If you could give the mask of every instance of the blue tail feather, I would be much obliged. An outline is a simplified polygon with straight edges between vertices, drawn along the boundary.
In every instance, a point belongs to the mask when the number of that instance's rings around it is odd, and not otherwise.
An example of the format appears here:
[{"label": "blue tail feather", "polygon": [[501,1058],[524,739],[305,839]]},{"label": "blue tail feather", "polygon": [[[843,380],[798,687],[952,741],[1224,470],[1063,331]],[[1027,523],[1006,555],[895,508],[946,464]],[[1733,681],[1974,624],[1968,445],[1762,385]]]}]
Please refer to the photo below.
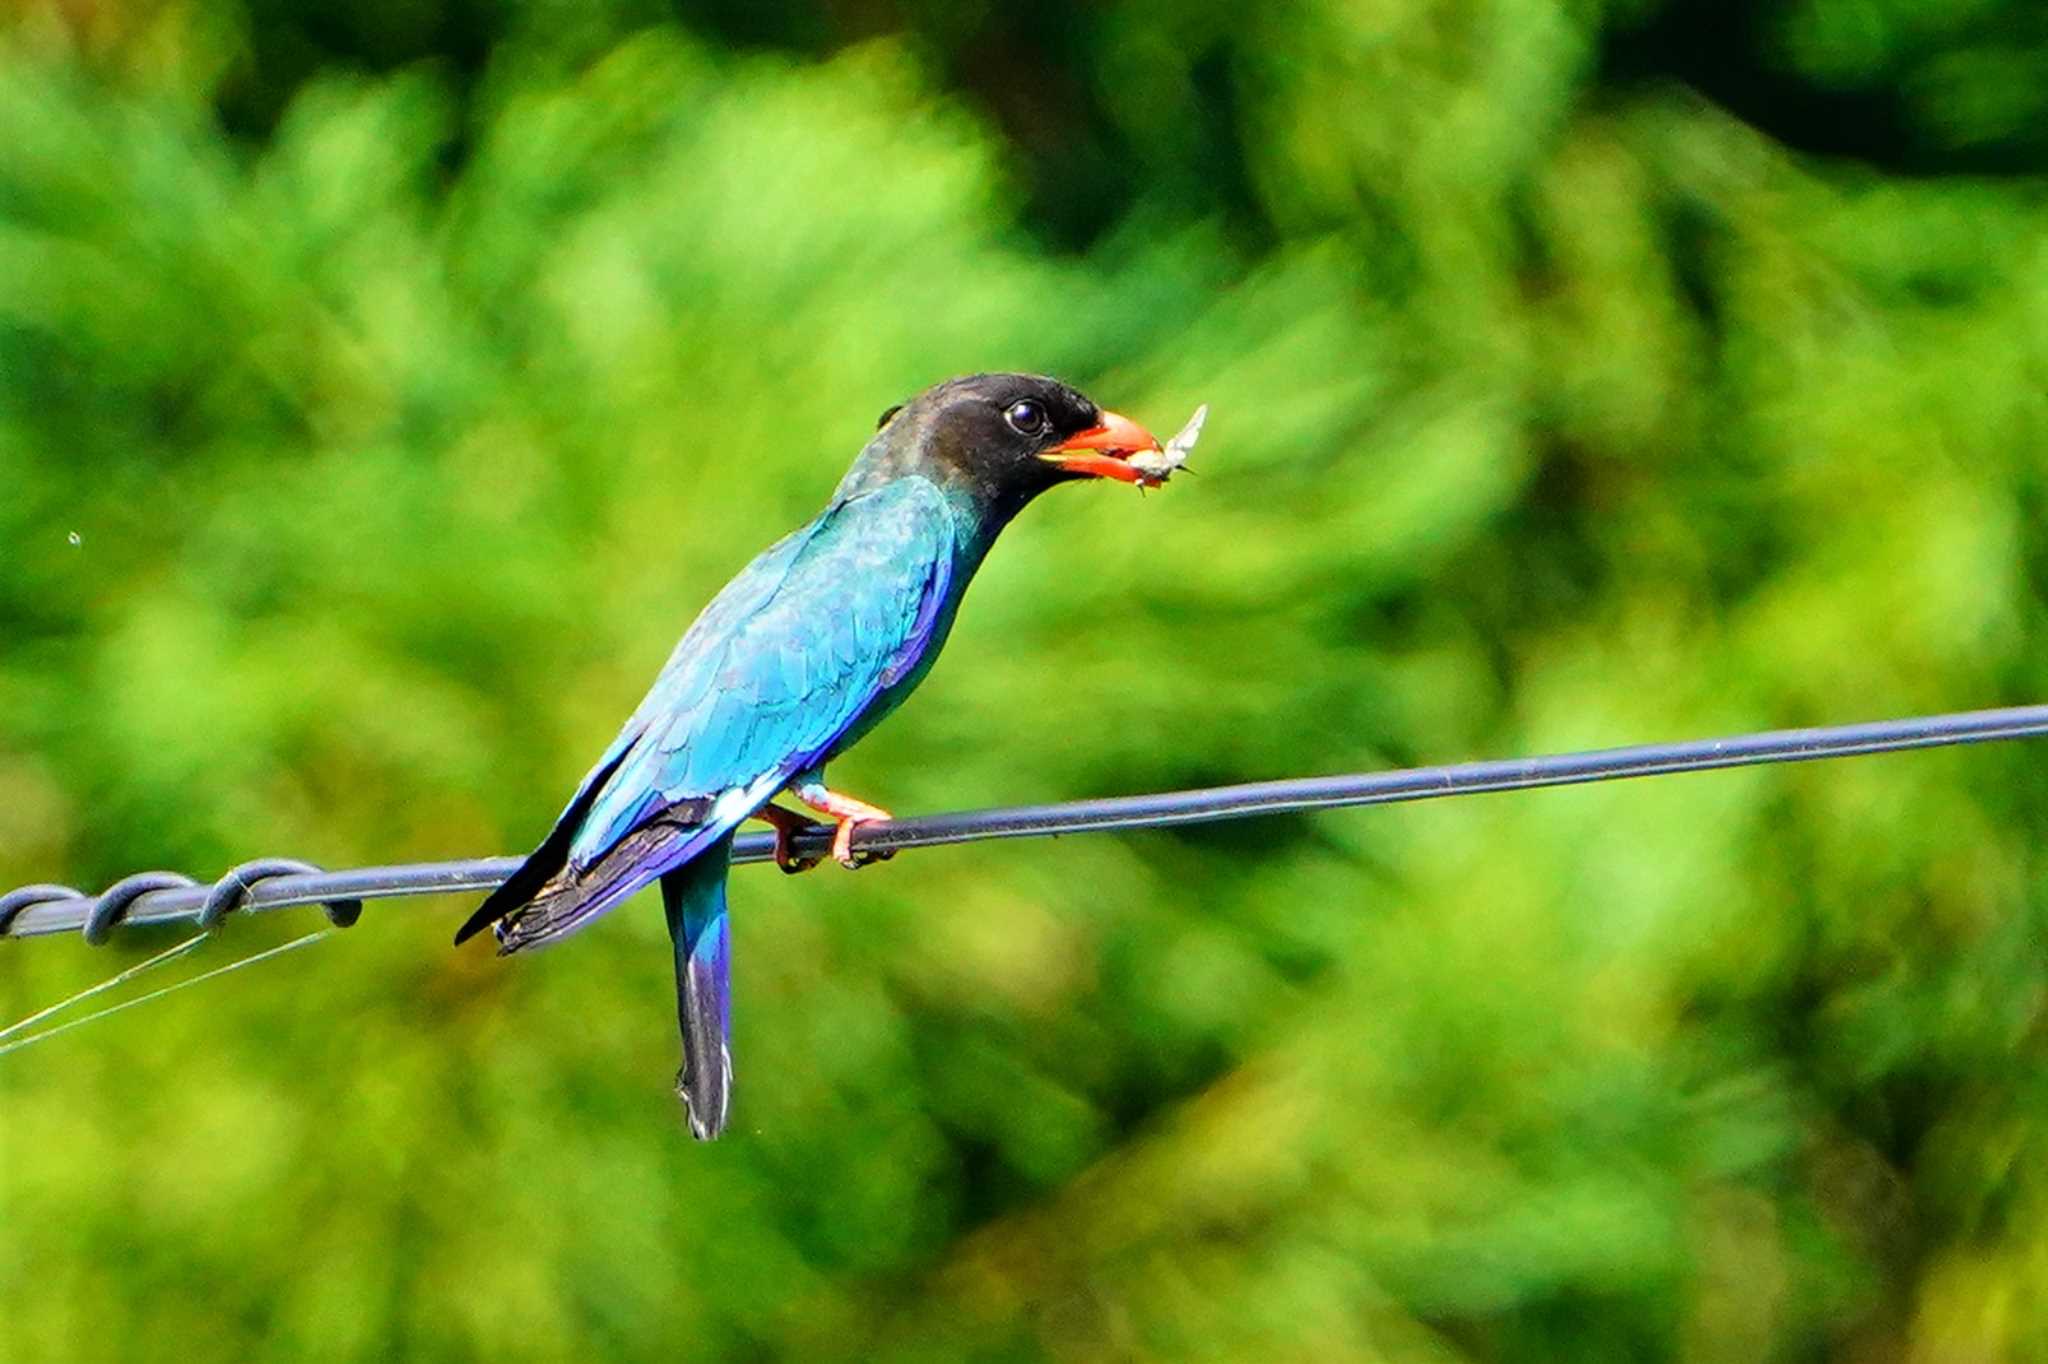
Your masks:
[{"label": "blue tail feather", "polygon": [[730,1050],[730,940],[726,885],[732,840],[729,833],[681,867],[662,876],[661,887],[675,954],[683,1062],[676,1081],[694,1135],[703,1140],[715,1139],[726,1126],[732,1078]]}]

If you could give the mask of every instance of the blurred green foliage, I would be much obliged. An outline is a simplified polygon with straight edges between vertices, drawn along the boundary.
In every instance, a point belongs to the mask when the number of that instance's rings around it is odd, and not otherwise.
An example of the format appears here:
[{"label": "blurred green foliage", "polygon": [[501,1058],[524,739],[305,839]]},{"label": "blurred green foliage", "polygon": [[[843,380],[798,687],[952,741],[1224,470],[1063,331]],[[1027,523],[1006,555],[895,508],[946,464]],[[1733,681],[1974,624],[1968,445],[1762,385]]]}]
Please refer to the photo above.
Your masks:
[{"label": "blurred green foliage", "polygon": [[[2047,695],[2048,33],[2026,3],[1392,0],[1370,4],[830,5],[124,3],[14,8],[0,71],[0,887],[295,853],[336,865],[512,852],[535,839],[700,603],[755,550],[816,509],[884,406],[949,373],[1047,368],[1162,429],[1212,403],[1198,474],[1143,502],[1105,487],[1059,493],[1008,532],[932,681],[834,777],[903,812],[2033,701]],[[678,1118],[669,954],[649,903],[531,961],[446,949],[466,902],[382,906],[330,944],[0,1061],[0,1346],[9,1359],[2021,1359],[2048,1353],[2048,1141],[2039,749],[2008,746],[1149,834],[926,852],[857,877],[737,874],[738,1130],[698,1147]],[[109,950],[52,940],[0,951],[0,1009],[9,1020],[171,940],[137,931]],[[304,931],[307,915],[233,921],[202,963]]]}]

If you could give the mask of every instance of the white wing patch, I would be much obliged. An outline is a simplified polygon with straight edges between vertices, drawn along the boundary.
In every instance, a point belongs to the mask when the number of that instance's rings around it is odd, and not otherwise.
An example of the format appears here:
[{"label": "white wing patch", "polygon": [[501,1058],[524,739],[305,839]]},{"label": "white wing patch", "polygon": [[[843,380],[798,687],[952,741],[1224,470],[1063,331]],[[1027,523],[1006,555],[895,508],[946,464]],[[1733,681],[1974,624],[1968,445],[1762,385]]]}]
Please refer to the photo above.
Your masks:
[{"label": "white wing patch", "polygon": [[772,770],[743,787],[732,787],[721,793],[714,802],[710,814],[710,823],[736,823],[745,818],[772,796],[786,778],[780,771]]}]

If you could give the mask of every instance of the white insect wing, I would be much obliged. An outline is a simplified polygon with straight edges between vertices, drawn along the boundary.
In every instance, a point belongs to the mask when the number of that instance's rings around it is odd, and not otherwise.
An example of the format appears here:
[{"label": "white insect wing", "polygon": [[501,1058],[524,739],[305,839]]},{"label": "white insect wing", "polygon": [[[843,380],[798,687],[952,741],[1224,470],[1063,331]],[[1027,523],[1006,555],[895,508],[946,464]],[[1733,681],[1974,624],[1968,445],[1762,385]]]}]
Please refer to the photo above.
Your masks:
[{"label": "white insect wing", "polygon": [[1162,484],[1184,466],[1188,455],[1198,440],[1208,412],[1207,404],[1200,405],[1185,425],[1161,450],[1135,452],[1128,457],[1130,463],[1140,471],[1152,487]]}]

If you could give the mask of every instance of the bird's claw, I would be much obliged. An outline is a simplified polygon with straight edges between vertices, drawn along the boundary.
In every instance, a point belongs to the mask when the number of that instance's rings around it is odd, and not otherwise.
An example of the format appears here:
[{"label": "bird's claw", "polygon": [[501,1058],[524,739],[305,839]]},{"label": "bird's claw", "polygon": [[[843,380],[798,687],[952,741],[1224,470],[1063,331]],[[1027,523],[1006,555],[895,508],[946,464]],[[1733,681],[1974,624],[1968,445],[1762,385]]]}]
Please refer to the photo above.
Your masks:
[{"label": "bird's claw", "polygon": [[823,823],[771,804],[762,808],[757,814],[774,829],[772,855],[775,865],[785,874],[797,874],[812,869],[821,862],[822,857],[798,855],[793,848],[797,834],[826,827]]},{"label": "bird's claw", "polygon": [[790,788],[803,803],[832,817],[837,822],[830,853],[847,870],[857,870],[871,862],[884,860],[893,855],[893,850],[865,850],[857,852],[850,846],[853,833],[857,825],[889,821],[893,817],[887,810],[830,790],[819,780],[810,780]]},{"label": "bird's claw", "polygon": [[795,855],[788,846],[789,841],[787,837],[778,833],[775,846],[774,861],[779,870],[786,874],[793,875],[808,871],[819,865],[822,859],[816,856],[806,857]]},{"label": "bird's claw", "polygon": [[883,815],[878,817],[844,817],[839,820],[832,845],[832,856],[847,870],[857,870],[871,863],[888,860],[895,855],[895,849],[864,850],[856,851],[851,848],[851,838],[856,826],[867,823],[884,822],[889,816]]}]

